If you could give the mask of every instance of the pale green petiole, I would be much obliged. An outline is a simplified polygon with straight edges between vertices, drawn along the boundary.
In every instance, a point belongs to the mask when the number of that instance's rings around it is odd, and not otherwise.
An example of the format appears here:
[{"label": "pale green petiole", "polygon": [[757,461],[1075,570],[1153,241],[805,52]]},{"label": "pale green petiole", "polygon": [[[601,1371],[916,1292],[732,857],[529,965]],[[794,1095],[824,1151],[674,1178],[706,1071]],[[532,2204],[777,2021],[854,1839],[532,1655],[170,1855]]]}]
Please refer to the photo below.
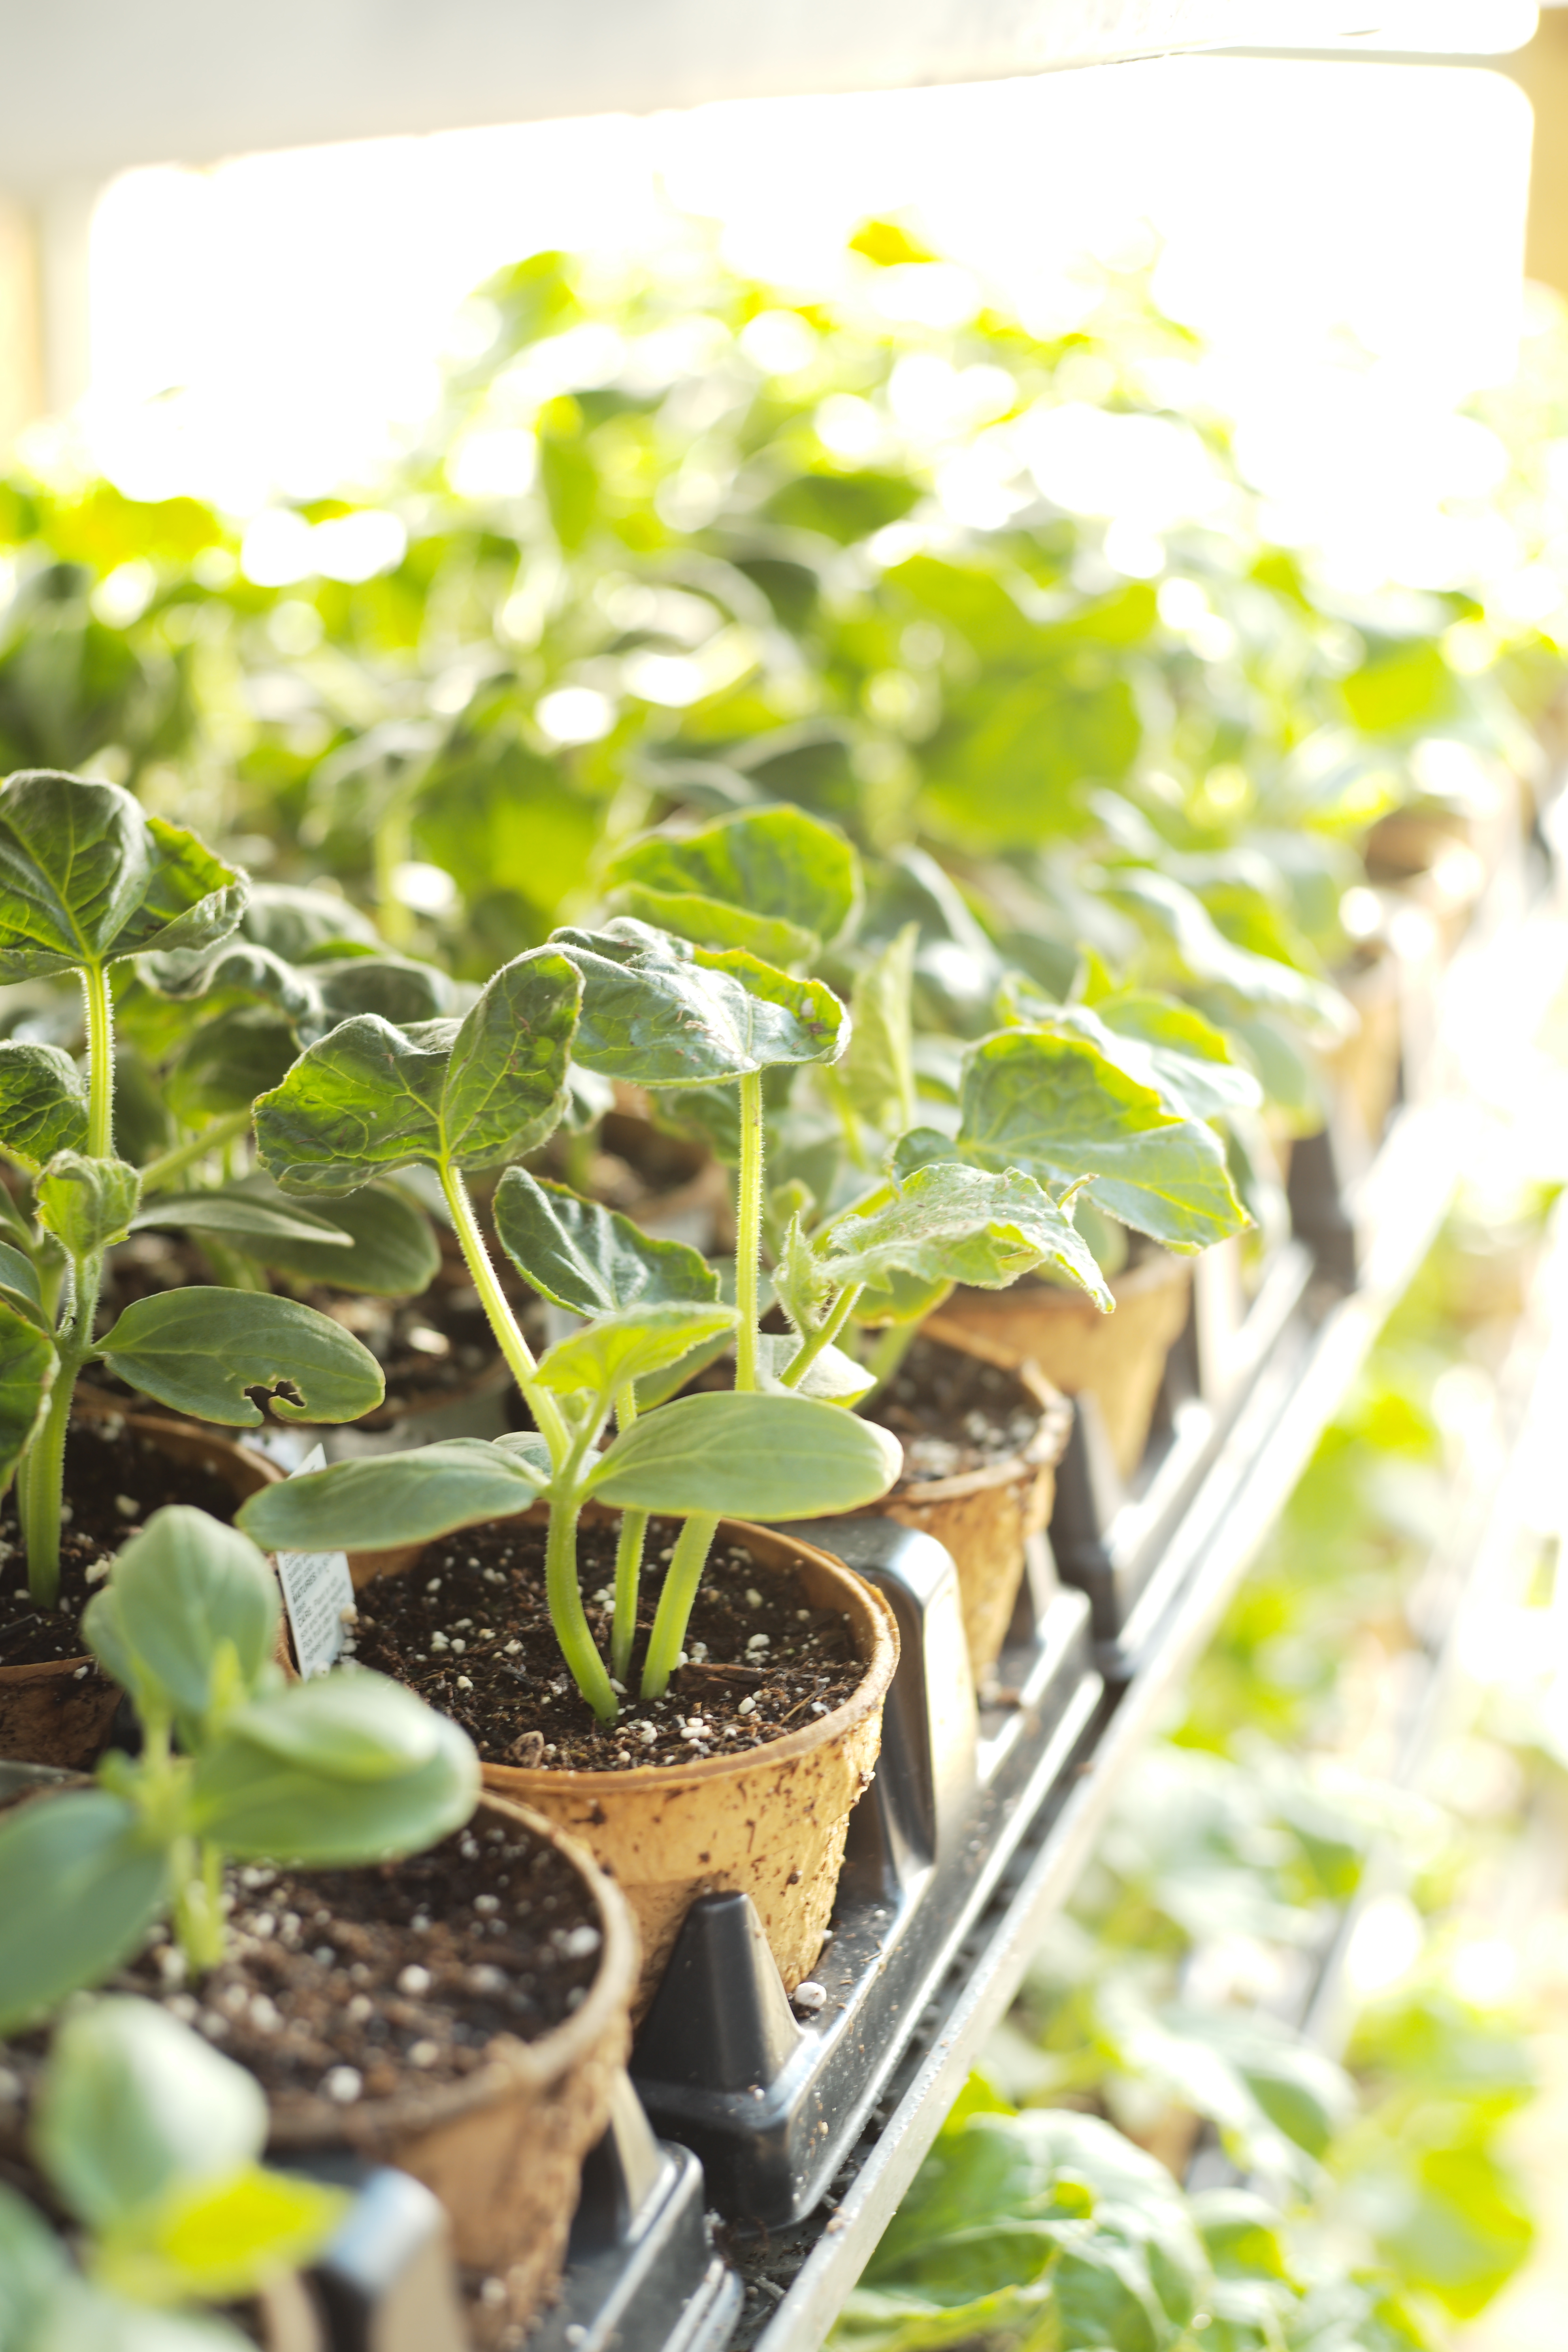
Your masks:
[{"label": "pale green petiole", "polygon": [[688,1626],[718,1522],[718,1515],[694,1514],[683,1523],[665,1580],[641,1679],[640,1695],[646,1702],[661,1697],[682,1653]]},{"label": "pale green petiole", "polygon": [[751,1074],[740,1079],[740,1161],[737,1211],[736,1302],[739,1314],[735,1386],[740,1392],[756,1391],[759,1283],[763,1202],[764,1142],[763,1092],[761,1075]]},{"label": "pale green petiole", "polygon": [[[628,1510],[624,1513],[617,1544],[611,1650],[611,1670],[615,1679],[624,1684],[629,1671],[636,1635],[640,1581],[648,1515],[646,1511]],[[636,1383],[628,1383],[617,1399],[616,1415],[618,1429],[624,1432],[637,1420]]]}]

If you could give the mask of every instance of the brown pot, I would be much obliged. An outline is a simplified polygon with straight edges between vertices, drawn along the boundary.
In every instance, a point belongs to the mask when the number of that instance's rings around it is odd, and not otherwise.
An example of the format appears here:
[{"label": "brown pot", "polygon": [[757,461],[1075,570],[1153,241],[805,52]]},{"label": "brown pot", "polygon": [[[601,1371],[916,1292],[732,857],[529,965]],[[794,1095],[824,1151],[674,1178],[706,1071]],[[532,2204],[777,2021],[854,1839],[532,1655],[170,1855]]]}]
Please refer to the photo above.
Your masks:
[{"label": "brown pot", "polygon": [[1006,1636],[1026,1569],[1026,1540],[1047,1526],[1055,1496],[1055,1470],[1071,1429],[1071,1405],[1047,1382],[1033,1361],[1016,1362],[978,1333],[956,1326],[940,1333],[940,1343],[1009,1371],[1017,1384],[1021,1403],[1038,1415],[1036,1433],[1019,1452],[973,1471],[938,1480],[914,1481],[902,1477],[887,1496],[852,1516],[886,1517],[932,1537],[948,1549],[957,1568],[963,1627],[975,1679],[994,1664]]},{"label": "brown pot", "polygon": [[994,1360],[1034,1365],[1046,1382],[1070,1397],[1086,1391],[1096,1396],[1118,1469],[1125,1478],[1136,1469],[1145,1449],[1165,1361],[1187,1318],[1192,1282],[1191,1261],[1162,1252],[1110,1280],[1116,1311],[1103,1316],[1084,1295],[1040,1282],[1025,1282],[1001,1292],[959,1288],[926,1327],[928,1335],[957,1345],[972,1335],[983,1341]]},{"label": "brown pot", "polygon": [[[684,1764],[584,1772],[486,1764],[485,1787],[533,1808],[581,1840],[625,1894],[636,1919],[644,1959],[635,2013],[639,2018],[651,2000],[689,1905],[701,1893],[736,1889],[750,1893],[788,1991],[808,1975],[822,1948],[843,1859],[849,1811],[869,1783],[879,1748],[882,1706],[898,1660],[898,1630],[889,1603],[840,1561],[784,1532],[721,1518],[716,1539],[743,1547],[764,1570],[797,1572],[812,1604],[847,1614],[866,1672],[852,1698],[810,1725],[744,1753]],[[377,1574],[407,1572],[421,1556],[422,1546],[350,1557],[356,1587]]]},{"label": "brown pot", "polygon": [[1337,1093],[1349,1104],[1366,1143],[1373,1150],[1382,1138],[1398,1092],[1404,1041],[1402,960],[1385,944],[1372,950],[1372,960],[1334,982],[1357,1013],[1359,1027],[1324,1056],[1324,1065]]},{"label": "brown pot", "polygon": [[[79,1770],[89,1769],[106,1739],[121,1693],[89,1654],[37,1664],[0,1666],[0,1758]],[[115,1415],[176,1461],[198,1463],[221,1478],[239,1503],[284,1474],[266,1458],[189,1422],[127,1412],[114,1400],[79,1391],[72,1411],[81,1420],[103,1419]]]},{"label": "brown pot", "polygon": [[631,2000],[637,1975],[637,1937],[627,1906],[590,1855],[536,1813],[489,1792],[480,1807],[526,1826],[565,1853],[592,1891],[604,1939],[599,1970],[581,2007],[544,2038],[529,2043],[501,2036],[484,2067],[460,2083],[426,2091],[413,2085],[384,2099],[358,2102],[351,2111],[314,2096],[274,2114],[269,2149],[282,2158],[342,2147],[414,2174],[438,2198],[451,2221],[455,2257],[477,2279],[500,2277],[507,2288],[506,2302],[476,2304],[470,2318],[478,2342],[491,2345],[524,2326],[555,2285],[563,2264],[584,2158],[605,2128],[616,2078],[629,2050]]}]

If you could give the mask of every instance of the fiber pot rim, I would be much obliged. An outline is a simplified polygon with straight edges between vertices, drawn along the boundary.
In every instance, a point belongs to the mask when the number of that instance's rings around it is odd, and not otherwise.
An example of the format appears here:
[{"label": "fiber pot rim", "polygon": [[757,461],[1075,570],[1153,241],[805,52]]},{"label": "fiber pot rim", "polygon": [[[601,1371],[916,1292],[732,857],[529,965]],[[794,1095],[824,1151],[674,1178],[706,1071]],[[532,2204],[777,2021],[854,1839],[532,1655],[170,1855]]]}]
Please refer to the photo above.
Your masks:
[{"label": "fiber pot rim", "polygon": [[1070,1400],[1046,1380],[1033,1358],[1012,1359],[1005,1349],[959,1324],[939,1327],[941,1317],[931,1318],[921,1335],[951,1350],[985,1363],[1015,1378],[1026,1391],[1040,1417],[1035,1434],[1019,1448],[992,1464],[941,1480],[909,1481],[904,1475],[878,1501],[859,1507],[852,1516],[877,1516],[892,1498],[903,1503],[936,1503],[962,1499],[1033,1476],[1060,1462],[1070,1434],[1073,1412]]},{"label": "fiber pot rim", "polygon": [[[879,1713],[899,1659],[899,1637],[893,1610],[879,1591],[833,1555],[782,1529],[732,1518],[720,1518],[715,1539],[739,1543],[768,1568],[780,1564],[766,1558],[770,1548],[786,1545],[842,1589],[848,1602],[863,1607],[870,1627],[870,1651],[852,1696],[813,1723],[743,1751],[673,1765],[642,1765],[562,1770],[502,1763],[485,1763],[486,1788],[501,1792],[537,1786],[576,1794],[610,1784],[650,1793],[737,1777],[743,1772],[793,1760],[847,1735],[870,1714]],[[385,1574],[409,1574],[426,1548],[421,1545]],[[590,1502],[584,1515],[620,1516]],[[517,1517],[539,1525],[538,1505]],[[365,1592],[376,1580],[373,1577],[355,1590]]]},{"label": "fiber pot rim", "polygon": [[280,2152],[306,2147],[385,2140],[457,2122],[521,2084],[542,2091],[567,2074],[611,2030],[616,2011],[630,2007],[641,1962],[636,1926],[625,1898],[582,1843],[518,1800],[487,1787],[482,1790],[469,1825],[484,1811],[500,1812],[561,1853],[586,1885],[594,1901],[603,1938],[599,1968],[580,2007],[540,2039],[530,2042],[502,2032],[487,2062],[463,2081],[421,2091],[413,2084],[379,2098],[340,2106],[315,2094],[293,2114],[280,2117],[269,2101],[269,2145]]}]

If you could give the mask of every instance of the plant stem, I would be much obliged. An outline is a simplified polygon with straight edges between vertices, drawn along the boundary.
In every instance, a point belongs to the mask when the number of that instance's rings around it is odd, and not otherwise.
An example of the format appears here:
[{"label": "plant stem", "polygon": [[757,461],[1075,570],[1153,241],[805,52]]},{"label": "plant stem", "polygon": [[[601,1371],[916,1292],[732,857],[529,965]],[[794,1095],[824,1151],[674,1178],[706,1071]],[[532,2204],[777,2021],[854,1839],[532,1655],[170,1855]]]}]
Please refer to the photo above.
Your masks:
[{"label": "plant stem", "polygon": [[442,1188],[458,1243],[500,1349],[551,1452],[552,1462],[558,1470],[571,1452],[572,1440],[555,1399],[536,1381],[537,1364],[517,1323],[493,1266],[460,1171],[444,1161],[439,1171]]},{"label": "plant stem", "polygon": [[686,1519],[676,1544],[660,1598],[640,1685],[641,1698],[650,1701],[662,1696],[683,1652],[688,1626],[718,1521],[717,1515],[695,1514]]},{"label": "plant stem", "polygon": [[81,967],[87,1018],[89,1095],[87,1156],[104,1159],[112,1155],[112,1100],[114,1074],[111,1005],[106,970],[99,964]]},{"label": "plant stem", "polygon": [[75,1306],[70,1326],[58,1339],[58,1365],[45,1419],[26,1453],[18,1475],[18,1507],[24,1524],[30,1596],[40,1609],[53,1608],[58,1601],[66,1437],[77,1379],[90,1348],[102,1272],[102,1257],[99,1255],[75,1262]]},{"label": "plant stem", "polygon": [[738,1391],[753,1391],[757,1386],[758,1307],[764,1164],[764,1130],[761,1074],[751,1074],[740,1079],[740,1160],[737,1223],[736,1298],[740,1318],[737,1343],[735,1387]]},{"label": "plant stem", "polygon": [[[641,1574],[648,1512],[632,1510],[624,1512],[617,1543],[611,1652],[612,1676],[624,1684],[628,1674],[635,1640]],[[627,1382],[617,1398],[616,1414],[618,1430],[624,1432],[635,1423],[637,1413],[635,1382]]]},{"label": "plant stem", "polygon": [[222,1858],[220,1850],[213,1843],[183,1837],[176,1842],[171,1859],[175,1889],[173,1909],[176,1936],[192,1974],[200,1977],[217,1965],[224,1957],[226,1940],[221,1895]]},{"label": "plant stem", "polygon": [[845,1288],[829,1315],[816,1331],[806,1338],[798,1352],[780,1376],[783,1386],[795,1388],[814,1361],[834,1342],[852,1311],[865,1286],[861,1284],[851,1284]]},{"label": "plant stem", "polygon": [[225,1115],[210,1122],[199,1134],[152,1160],[142,1171],[142,1192],[143,1197],[166,1188],[175,1178],[216,1150],[225,1147],[248,1131],[253,1116],[249,1108]]},{"label": "plant stem", "polygon": [[615,1721],[618,1711],[617,1701],[593,1638],[583,1604],[577,1571],[576,1532],[580,1506],[574,1498],[551,1501],[546,1553],[547,1599],[553,1628],[563,1656],[584,1699],[602,1722]]}]

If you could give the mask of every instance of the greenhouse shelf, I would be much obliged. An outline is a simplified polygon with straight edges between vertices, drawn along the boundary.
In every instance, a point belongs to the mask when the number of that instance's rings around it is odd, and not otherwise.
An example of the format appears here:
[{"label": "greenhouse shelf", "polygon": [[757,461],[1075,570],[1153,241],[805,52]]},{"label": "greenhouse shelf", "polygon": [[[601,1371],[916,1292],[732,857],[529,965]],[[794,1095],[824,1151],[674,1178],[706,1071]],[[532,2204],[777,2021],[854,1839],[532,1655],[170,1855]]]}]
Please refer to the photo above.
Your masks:
[{"label": "greenhouse shelf", "polygon": [[1047,1923],[1070,1895],[1124,1772],[1152,1732],[1168,1697],[1201,1654],[1231,1595],[1309,1461],[1321,1436],[1436,1234],[1458,1177],[1463,1122],[1457,1106],[1443,1102],[1402,1112],[1352,1202],[1363,1274],[1355,1291],[1334,1298],[1305,1287],[1175,1525],[1121,1641],[1129,1678],[1103,1688],[1066,1772],[1058,1775],[1040,1811],[1018,1835],[996,1885],[918,2017],[868,2127],[834,2179],[827,2197],[805,2222],[761,2236],[728,2232],[727,2252],[749,2287],[737,2342],[768,2352],[810,2352],[826,2335],[991,2033],[1009,2005]]}]

